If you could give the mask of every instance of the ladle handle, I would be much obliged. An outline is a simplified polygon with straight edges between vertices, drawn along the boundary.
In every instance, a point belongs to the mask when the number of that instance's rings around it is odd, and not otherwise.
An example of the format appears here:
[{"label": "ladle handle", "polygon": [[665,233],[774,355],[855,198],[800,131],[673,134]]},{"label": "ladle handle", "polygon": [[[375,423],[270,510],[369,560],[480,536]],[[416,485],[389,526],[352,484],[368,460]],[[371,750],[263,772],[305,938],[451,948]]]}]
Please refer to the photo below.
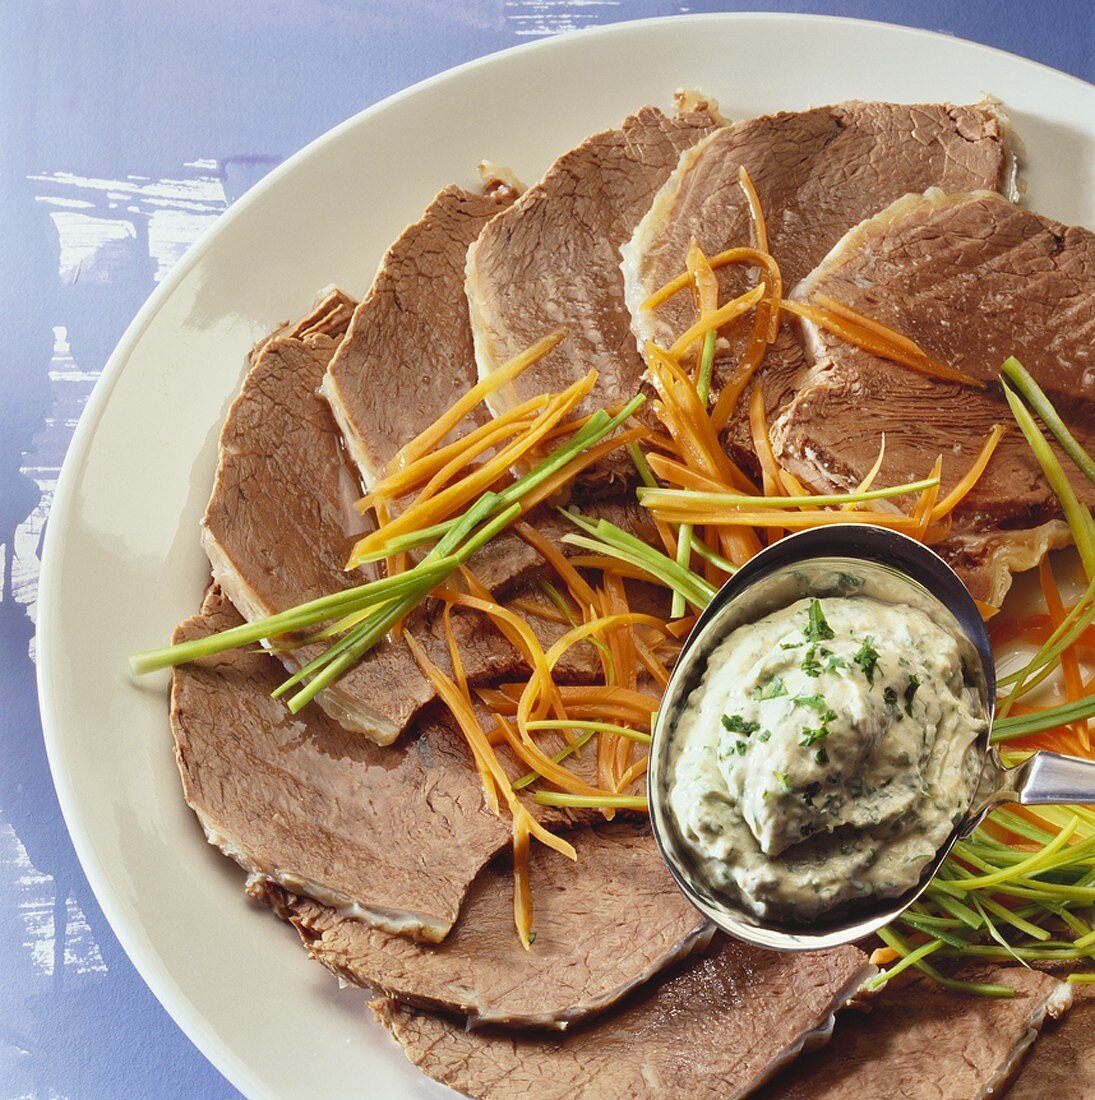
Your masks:
[{"label": "ladle handle", "polygon": [[1029,805],[1040,804],[1095,804],[1095,762],[1050,752],[1037,752],[1025,762],[1007,772],[1007,792],[1004,799]]}]

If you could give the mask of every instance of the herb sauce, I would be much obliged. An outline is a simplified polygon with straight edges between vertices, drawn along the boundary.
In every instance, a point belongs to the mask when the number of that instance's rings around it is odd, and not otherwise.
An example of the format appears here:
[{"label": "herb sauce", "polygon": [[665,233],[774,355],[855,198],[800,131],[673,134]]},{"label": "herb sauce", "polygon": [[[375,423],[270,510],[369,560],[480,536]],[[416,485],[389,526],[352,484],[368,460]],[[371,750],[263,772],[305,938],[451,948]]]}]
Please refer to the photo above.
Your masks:
[{"label": "herb sauce", "polygon": [[974,689],[967,683],[958,641],[920,609],[854,595],[801,600],[733,632],[719,644],[675,726],[670,759],[668,804],[679,831],[710,880],[760,916],[806,918],[855,899],[898,895],[913,886],[966,810],[980,774],[977,741],[985,726]]}]

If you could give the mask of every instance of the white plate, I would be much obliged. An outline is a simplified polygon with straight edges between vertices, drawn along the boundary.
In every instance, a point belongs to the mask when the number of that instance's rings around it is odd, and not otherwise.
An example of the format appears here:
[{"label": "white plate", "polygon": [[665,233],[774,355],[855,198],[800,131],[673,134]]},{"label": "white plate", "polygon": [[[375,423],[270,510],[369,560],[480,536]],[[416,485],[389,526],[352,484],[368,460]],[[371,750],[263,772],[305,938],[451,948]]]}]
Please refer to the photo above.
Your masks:
[{"label": "white plate", "polygon": [[295,934],[243,900],[241,872],[207,845],[181,797],[168,726],[164,680],[134,684],[126,671],[129,652],[166,641],[174,624],[196,610],[208,573],[198,542],[198,521],[210,488],[218,430],[253,340],[308,307],[317,289],[333,282],[362,295],[384,249],[439,188],[453,179],[470,183],[479,158],[510,165],[526,180],[535,179],[553,156],[648,101],[668,108],[676,86],[702,87],[733,117],[854,98],[967,102],[990,92],[1004,99],[1029,156],[1029,202],[1041,212],[1072,222],[1095,223],[1095,88],[1034,63],[950,38],[877,24],[799,16],[723,15],[628,23],[510,50],[434,78],[349,120],[288,161],[232,208],[184,258],[140,312],[111,359],[80,422],[61,477],[47,536],[41,599],[39,681],[44,731],[61,804],[86,873],[118,937],[157,997],[199,1047],[233,1083],[250,1096],[437,1096],[438,1089],[418,1074],[369,1018],[361,991],[344,991],[297,947]]}]

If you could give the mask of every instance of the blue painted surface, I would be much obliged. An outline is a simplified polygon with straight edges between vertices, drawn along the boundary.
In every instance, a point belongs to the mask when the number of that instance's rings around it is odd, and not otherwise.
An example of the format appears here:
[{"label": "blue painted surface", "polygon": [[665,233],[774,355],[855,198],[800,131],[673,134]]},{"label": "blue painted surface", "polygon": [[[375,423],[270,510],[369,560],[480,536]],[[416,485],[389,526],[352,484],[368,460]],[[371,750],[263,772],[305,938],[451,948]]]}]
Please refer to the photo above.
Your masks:
[{"label": "blue painted surface", "polygon": [[138,0],[57,0],[0,5],[0,308],[6,338],[0,368],[0,545],[4,561],[0,597],[0,1098],[203,1096],[235,1095],[155,1002],[122,953],[86,884],[59,813],[42,745],[34,691],[33,618],[42,527],[56,476],[80,409],[115,343],[147,295],[196,233],[282,158],[350,114],[428,75],[526,39],[607,22],[692,11],[779,10],[851,15],[939,30],[1017,52],[1090,80],[1095,76],[1095,20],[1089,0],[1046,4],[979,0],[777,3],[641,0],[244,0],[169,5]]}]

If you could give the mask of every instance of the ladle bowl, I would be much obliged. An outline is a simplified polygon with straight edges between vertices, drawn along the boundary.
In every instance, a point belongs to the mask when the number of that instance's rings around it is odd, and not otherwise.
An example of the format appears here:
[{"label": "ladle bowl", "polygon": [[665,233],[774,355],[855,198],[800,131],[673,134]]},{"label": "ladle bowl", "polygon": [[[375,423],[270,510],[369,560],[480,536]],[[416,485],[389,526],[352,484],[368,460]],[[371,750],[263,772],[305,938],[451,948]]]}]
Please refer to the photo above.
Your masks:
[{"label": "ladle bowl", "polygon": [[[668,683],[653,731],[648,774],[648,797],[652,827],[658,847],[678,885],[697,908],[726,933],[756,945],[783,950],[812,950],[854,942],[890,923],[919,898],[957,841],[970,834],[991,810],[1000,804],[1095,803],[1095,762],[1041,751],[1016,768],[1005,769],[990,737],[996,692],[994,662],[988,634],[976,603],[954,571],[932,550],[905,535],[879,527],[848,523],[810,530],[778,540],[753,558],[723,585],[689,634]],[[969,685],[985,720],[978,746],[982,762],[980,781],[950,834],[923,871],[915,885],[900,895],[858,900],[797,922],[791,917],[774,920],[759,916],[733,895],[709,882],[700,863],[679,831],[669,807],[673,741],[679,715],[705,673],[710,653],[733,631],[803,598],[843,596],[853,594],[919,608],[958,641]]]}]

